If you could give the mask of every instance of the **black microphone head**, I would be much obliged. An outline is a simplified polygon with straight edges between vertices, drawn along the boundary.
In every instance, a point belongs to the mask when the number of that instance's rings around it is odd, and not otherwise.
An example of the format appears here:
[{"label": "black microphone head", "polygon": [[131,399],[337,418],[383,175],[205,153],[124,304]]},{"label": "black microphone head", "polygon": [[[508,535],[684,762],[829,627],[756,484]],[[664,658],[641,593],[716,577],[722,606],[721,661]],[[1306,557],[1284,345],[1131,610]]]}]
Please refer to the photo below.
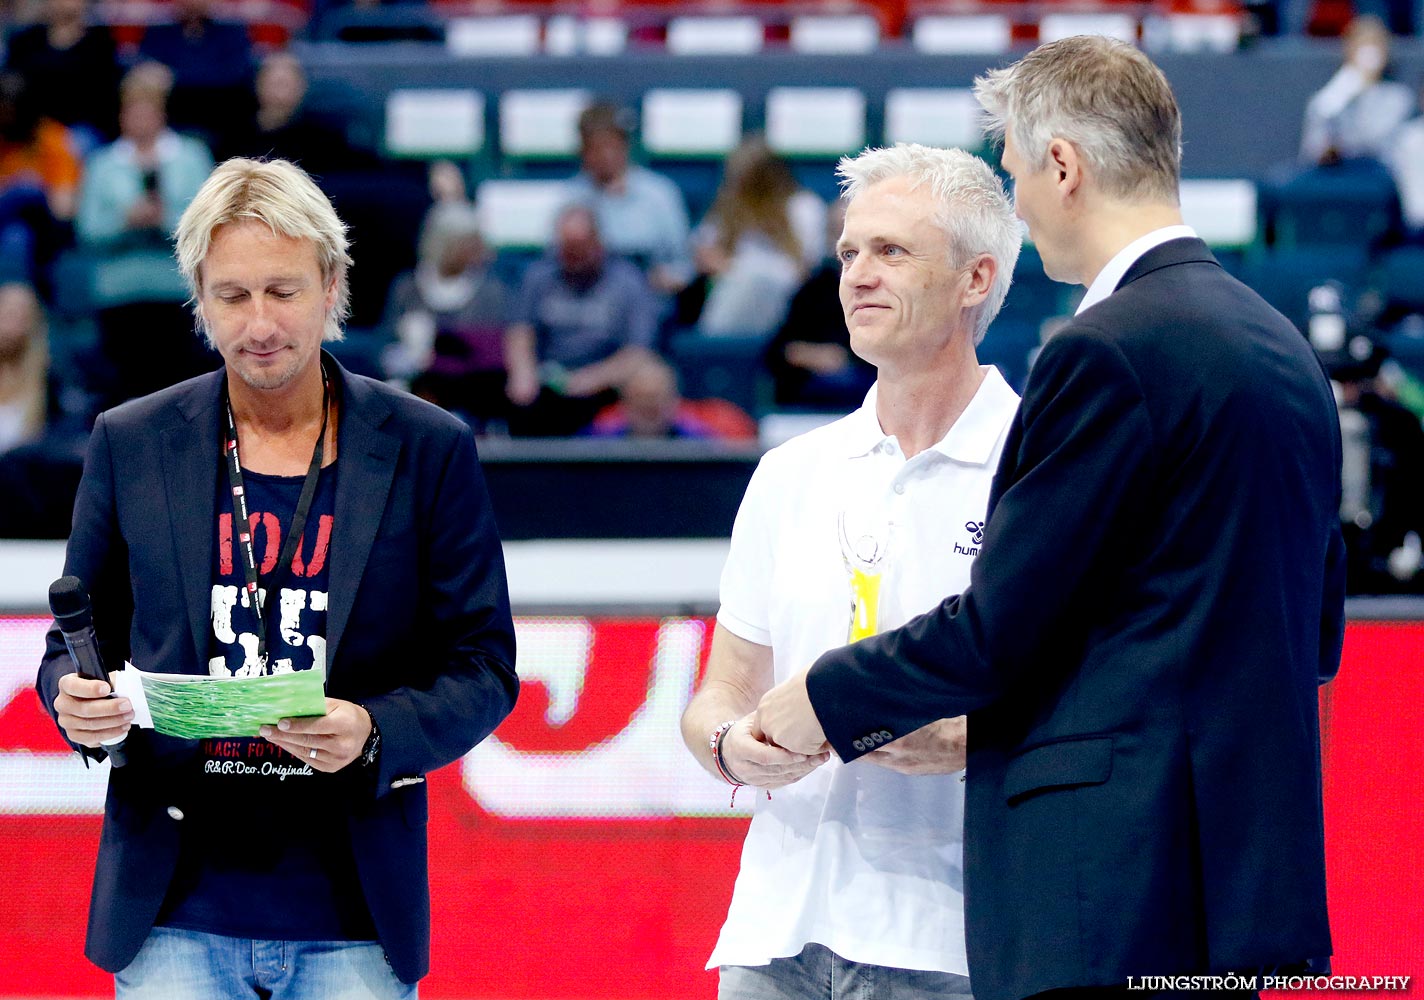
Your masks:
[{"label": "black microphone head", "polygon": [[49,589],[49,600],[52,613],[60,625],[61,631],[70,632],[92,625],[91,599],[82,581],[77,576],[65,576],[52,583]]}]

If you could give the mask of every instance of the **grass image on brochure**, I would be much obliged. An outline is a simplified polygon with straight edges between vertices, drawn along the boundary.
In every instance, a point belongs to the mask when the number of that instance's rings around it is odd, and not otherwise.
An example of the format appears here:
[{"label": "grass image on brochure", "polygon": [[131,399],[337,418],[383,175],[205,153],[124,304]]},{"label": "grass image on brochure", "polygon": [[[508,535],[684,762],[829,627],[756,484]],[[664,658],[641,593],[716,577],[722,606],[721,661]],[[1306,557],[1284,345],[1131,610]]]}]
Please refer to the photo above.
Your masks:
[{"label": "grass image on brochure", "polygon": [[144,691],[156,732],[182,738],[257,736],[260,725],[273,725],[282,718],[324,715],[326,710],[322,671],[304,670],[273,675],[204,683],[155,681],[150,677],[144,677]]}]

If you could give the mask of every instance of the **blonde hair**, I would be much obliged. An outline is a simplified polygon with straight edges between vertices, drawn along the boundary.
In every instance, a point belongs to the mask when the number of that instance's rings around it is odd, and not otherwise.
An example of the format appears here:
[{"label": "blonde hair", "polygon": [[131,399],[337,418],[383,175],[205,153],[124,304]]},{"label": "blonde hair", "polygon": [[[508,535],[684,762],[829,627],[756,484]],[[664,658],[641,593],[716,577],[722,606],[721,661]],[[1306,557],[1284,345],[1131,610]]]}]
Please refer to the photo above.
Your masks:
[{"label": "blonde hair", "polygon": [[1000,180],[983,160],[965,151],[902,143],[888,148],[867,149],[855,157],[842,158],[837,169],[845,199],[850,203],[867,188],[883,180],[900,177],[908,178],[913,188],[927,185],[939,205],[934,221],[945,234],[950,263],[959,268],[984,253],[996,262],[996,273],[990,291],[973,316],[975,345],[979,344],[1007,296],[1022,243],[1022,230]]},{"label": "blonde hair", "polygon": [[151,101],[160,105],[166,105],[174,84],[174,76],[172,71],[160,62],[146,61],[137,64],[124,75],[119,84],[120,100],[127,102],[138,99]]},{"label": "blonde hair", "polygon": [[1035,171],[1047,165],[1048,148],[1055,137],[1071,142],[1088,165],[1104,193],[1115,198],[1177,201],[1181,154],[1181,121],[1177,102],[1162,71],[1129,43],[1098,36],[1074,36],[1040,46],[1016,64],[986,73],[975,81],[974,92],[985,113],[985,133],[998,143],[1010,132],[1025,163]]},{"label": "blonde hair", "polygon": [[718,247],[731,256],[742,236],[750,232],[760,232],[781,251],[799,265],[803,255],[803,249],[790,221],[789,204],[799,188],[788,164],[774,152],[761,136],[749,136],[726,159],[723,180],[707,216],[716,222]]},{"label": "blonde hair", "polygon": [[276,159],[265,161],[233,157],[214,169],[181,217],[175,232],[177,261],[191,298],[200,331],[212,343],[201,309],[202,266],[214,233],[221,226],[245,219],[259,220],[278,235],[313,242],[324,283],[336,281],[337,299],[326,321],[324,340],[341,340],[343,323],[351,311],[348,272],[352,262],[348,252],[347,228],[337,215],[331,203],[307,173],[287,160]]},{"label": "blonde hair", "polygon": [[44,311],[32,287],[22,282],[7,282],[0,285],[0,309],[12,303],[27,313],[25,326],[27,334],[24,351],[11,371],[0,370],[0,401],[19,401],[24,402],[23,439],[33,439],[43,431],[47,413],[50,360],[47,325]]}]

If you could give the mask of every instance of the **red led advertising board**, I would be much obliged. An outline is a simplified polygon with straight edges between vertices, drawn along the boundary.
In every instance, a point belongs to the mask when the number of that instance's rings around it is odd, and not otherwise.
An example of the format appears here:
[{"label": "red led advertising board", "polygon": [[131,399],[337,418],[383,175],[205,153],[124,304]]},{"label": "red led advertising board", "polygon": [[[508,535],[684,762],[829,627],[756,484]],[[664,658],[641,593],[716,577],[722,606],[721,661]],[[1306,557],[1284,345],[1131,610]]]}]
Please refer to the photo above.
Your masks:
[{"label": "red led advertising board", "polygon": [[[703,619],[520,618],[521,697],[514,714],[485,745],[429,777],[434,969],[420,990],[428,998],[511,1000],[715,997],[715,974],[702,971],[729,899],[751,795],[729,809],[727,790],[699,769],[681,745],[676,722],[705,662],[711,626]],[[1351,623],[1340,678],[1322,691],[1329,880],[1337,975],[1424,975],[1424,624]],[[85,769],[62,745],[32,688],[47,619],[0,616],[0,961],[0,996],[69,997],[112,994],[112,980],[84,960],[81,951],[106,768]]]}]

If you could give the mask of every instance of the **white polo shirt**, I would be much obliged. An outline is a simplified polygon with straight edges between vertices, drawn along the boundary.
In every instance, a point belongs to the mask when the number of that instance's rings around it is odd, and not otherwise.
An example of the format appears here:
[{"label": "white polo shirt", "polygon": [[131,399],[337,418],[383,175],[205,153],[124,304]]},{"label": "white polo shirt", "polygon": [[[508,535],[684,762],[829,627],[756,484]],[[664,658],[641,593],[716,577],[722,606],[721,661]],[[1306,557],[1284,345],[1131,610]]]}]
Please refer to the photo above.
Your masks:
[{"label": "white polo shirt", "polygon": [[[778,683],[847,641],[851,615],[851,581],[840,539],[843,514],[850,550],[882,551],[878,629],[891,629],[965,588],[980,541],[991,483],[1019,399],[996,369],[984,365],[985,378],[969,406],[940,443],[909,460],[877,422],[875,386],[857,412],[767,452],[752,478],[736,519],[721,588],[720,624],[743,639],[772,647]],[[757,796],[729,914],[708,965],[764,965],[776,957],[795,956],[811,941],[859,963],[967,975],[964,940],[962,858],[963,788],[960,775],[906,776],[862,759],[846,765],[835,758],[793,785]]]}]

